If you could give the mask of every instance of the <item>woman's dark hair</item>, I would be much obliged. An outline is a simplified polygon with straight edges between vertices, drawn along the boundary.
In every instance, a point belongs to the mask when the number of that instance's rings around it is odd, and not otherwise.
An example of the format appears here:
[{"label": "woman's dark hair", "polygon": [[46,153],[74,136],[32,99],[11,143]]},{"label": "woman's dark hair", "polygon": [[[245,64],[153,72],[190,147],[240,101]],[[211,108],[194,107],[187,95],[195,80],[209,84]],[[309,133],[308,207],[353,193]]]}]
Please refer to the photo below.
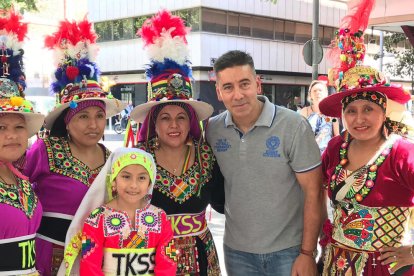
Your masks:
[{"label": "woman's dark hair", "polygon": [[50,131],[50,135],[48,136],[55,137],[67,137],[67,132],[66,125],[64,121],[64,119],[69,109],[67,107],[57,118],[53,124]]}]

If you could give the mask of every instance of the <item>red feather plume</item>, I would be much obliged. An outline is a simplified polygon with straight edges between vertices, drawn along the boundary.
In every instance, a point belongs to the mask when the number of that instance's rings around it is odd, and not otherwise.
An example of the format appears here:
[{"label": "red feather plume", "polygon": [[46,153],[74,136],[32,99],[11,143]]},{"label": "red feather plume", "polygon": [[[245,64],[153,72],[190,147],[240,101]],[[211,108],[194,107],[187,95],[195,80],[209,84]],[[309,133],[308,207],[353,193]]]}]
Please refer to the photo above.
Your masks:
[{"label": "red feather plume", "polygon": [[85,41],[89,40],[91,44],[96,42],[97,36],[95,32],[92,27],[92,23],[90,23],[86,18],[78,23],[76,21],[70,22],[67,20],[60,22],[59,28],[57,32],[52,35],[45,37],[45,46],[52,49],[56,46],[60,46],[62,40],[65,40],[71,44],[76,45],[80,41]]},{"label": "red feather plume", "polygon": [[342,19],[340,24],[340,28],[348,28],[352,34],[360,30],[365,31],[368,25],[369,17],[373,7],[375,3],[375,0],[352,0],[348,2],[348,14]]},{"label": "red feather plume", "polygon": [[91,44],[92,43],[95,43],[97,38],[97,36],[95,32],[92,27],[92,23],[90,22],[85,18],[81,21],[78,24],[79,31],[82,39],[85,40],[89,40]]},{"label": "red feather plume", "polygon": [[27,23],[23,23],[21,22],[22,16],[19,14],[11,10],[7,15],[9,16],[5,18],[1,18],[0,23],[0,29],[2,29],[9,33],[11,33],[16,34],[19,42],[23,41],[26,36],[28,29],[28,25]]},{"label": "red feather plume", "polygon": [[137,32],[142,38],[145,44],[145,45],[154,44],[155,40],[160,37],[163,32],[171,30],[171,37],[182,37],[183,41],[187,44],[186,36],[189,30],[189,28],[185,26],[183,19],[177,16],[172,15],[169,11],[165,10],[164,9],[151,18],[146,20],[141,29]]}]

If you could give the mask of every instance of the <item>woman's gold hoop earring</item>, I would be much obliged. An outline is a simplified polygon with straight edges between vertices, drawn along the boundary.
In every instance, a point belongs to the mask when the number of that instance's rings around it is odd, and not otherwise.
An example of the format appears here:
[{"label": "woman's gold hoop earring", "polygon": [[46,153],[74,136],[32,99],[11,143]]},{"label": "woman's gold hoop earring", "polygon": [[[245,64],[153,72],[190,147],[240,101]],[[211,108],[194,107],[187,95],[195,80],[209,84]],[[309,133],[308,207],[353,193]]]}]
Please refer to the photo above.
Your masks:
[{"label": "woman's gold hoop earring", "polygon": [[158,135],[156,135],[154,139],[154,149],[158,150],[160,147],[160,145]]}]

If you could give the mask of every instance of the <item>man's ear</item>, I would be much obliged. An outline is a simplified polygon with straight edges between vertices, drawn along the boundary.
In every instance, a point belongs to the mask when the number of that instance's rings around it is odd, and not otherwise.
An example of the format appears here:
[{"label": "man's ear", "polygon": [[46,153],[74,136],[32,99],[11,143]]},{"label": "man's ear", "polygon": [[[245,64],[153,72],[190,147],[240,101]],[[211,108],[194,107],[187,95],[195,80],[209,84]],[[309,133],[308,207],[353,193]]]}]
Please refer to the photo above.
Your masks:
[{"label": "man's ear", "polygon": [[256,75],[256,80],[257,90],[257,94],[261,95],[262,93],[262,82],[259,75]]}]

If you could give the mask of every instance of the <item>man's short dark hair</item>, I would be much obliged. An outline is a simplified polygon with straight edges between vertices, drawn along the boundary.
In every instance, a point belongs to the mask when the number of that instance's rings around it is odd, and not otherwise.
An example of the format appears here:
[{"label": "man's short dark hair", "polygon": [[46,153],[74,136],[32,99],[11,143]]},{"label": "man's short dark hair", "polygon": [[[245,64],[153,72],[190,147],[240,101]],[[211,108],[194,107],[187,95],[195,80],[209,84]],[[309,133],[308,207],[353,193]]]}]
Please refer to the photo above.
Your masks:
[{"label": "man's short dark hair", "polygon": [[255,74],[255,70],[253,58],[248,53],[241,51],[237,50],[233,50],[227,52],[221,56],[215,61],[214,66],[214,70],[216,74],[216,75],[220,72],[228,68],[229,68],[237,66],[249,65]]}]

